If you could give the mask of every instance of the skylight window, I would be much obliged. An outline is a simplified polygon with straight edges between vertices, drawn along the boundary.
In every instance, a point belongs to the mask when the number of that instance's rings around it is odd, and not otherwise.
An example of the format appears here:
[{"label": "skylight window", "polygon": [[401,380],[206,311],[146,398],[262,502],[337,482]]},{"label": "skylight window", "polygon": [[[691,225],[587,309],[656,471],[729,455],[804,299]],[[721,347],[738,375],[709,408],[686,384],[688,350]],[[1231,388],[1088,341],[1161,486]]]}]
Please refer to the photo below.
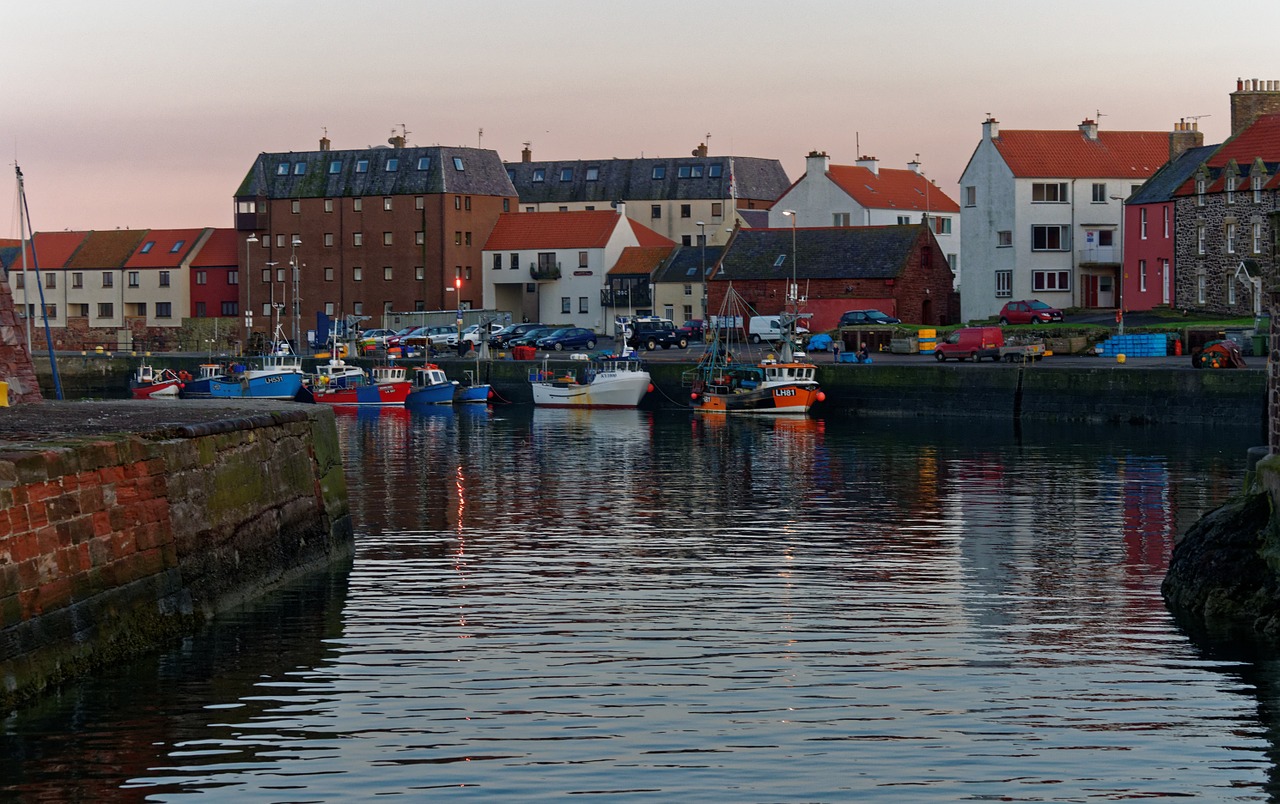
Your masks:
[{"label": "skylight window", "polygon": [[290,164],[286,162],[280,163],[277,167],[277,175],[283,176],[285,175],[289,175],[290,169]]},{"label": "skylight window", "polygon": [[652,179],[665,179],[665,166],[654,166],[652,173]]},{"label": "skylight window", "polygon": [[708,165],[708,177],[713,178],[718,178],[722,176],[722,165],[719,163]]},{"label": "skylight window", "polygon": [[398,158],[390,158],[386,161],[384,170],[387,172],[395,172],[398,168]]},{"label": "skylight window", "polygon": [[170,250],[170,253],[178,253],[185,243],[185,240],[177,240],[173,246]]},{"label": "skylight window", "polygon": [[332,160],[329,165],[329,169],[328,170],[329,174],[336,174],[340,172],[342,164],[340,160]]},{"label": "skylight window", "polygon": [[587,167],[585,177],[587,181],[597,181],[599,178],[599,167]]},{"label": "skylight window", "polygon": [[704,165],[695,165],[691,167],[691,174],[693,178],[702,178],[704,170]]},{"label": "skylight window", "polygon": [[687,271],[687,276],[694,276],[698,270],[696,266],[691,266]]},{"label": "skylight window", "polygon": [[361,159],[357,161],[356,168],[356,173],[365,173],[368,171],[368,167],[369,163],[367,159]]},{"label": "skylight window", "polygon": [[431,162],[431,157],[423,156],[418,159],[417,165],[417,169],[421,171],[424,170],[429,170]]},{"label": "skylight window", "polygon": [[780,254],[775,261],[774,267],[782,267],[785,262],[786,258],[786,254]]},{"label": "skylight window", "polygon": [[508,169],[507,172],[508,177],[511,182],[514,183],[516,179],[516,173],[514,169]]},{"label": "skylight window", "polygon": [[141,253],[149,253],[154,246],[156,241],[147,241],[141,249]]},{"label": "skylight window", "polygon": [[532,180],[534,182],[543,182],[545,179],[545,169],[538,168],[533,171]]},{"label": "skylight window", "polygon": [[573,177],[573,168],[562,168],[560,176],[560,181],[565,182],[572,181]]},{"label": "skylight window", "polygon": [[294,175],[304,175],[306,168],[306,162],[298,162],[294,164],[293,171]]},{"label": "skylight window", "polygon": [[460,157],[453,157],[453,163],[456,171],[463,171],[465,170],[462,158]]},{"label": "skylight window", "polygon": [[680,166],[678,169],[678,178],[684,179],[689,178],[691,174],[691,170],[690,166]]}]

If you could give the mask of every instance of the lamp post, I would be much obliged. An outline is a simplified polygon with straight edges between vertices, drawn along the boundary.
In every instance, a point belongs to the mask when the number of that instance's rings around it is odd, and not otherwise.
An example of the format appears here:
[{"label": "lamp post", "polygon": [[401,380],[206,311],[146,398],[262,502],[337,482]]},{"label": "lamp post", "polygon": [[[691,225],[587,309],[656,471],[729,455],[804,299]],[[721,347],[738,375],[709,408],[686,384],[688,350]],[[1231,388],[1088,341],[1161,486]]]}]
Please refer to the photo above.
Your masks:
[{"label": "lamp post", "polygon": [[701,253],[701,267],[700,276],[702,288],[701,316],[705,328],[707,321],[707,282],[705,256],[706,239],[705,230],[706,223],[703,221],[697,221],[695,226],[699,227],[700,233],[699,237]]},{"label": "lamp post", "polygon": [[1121,213],[1119,229],[1120,247],[1120,253],[1117,289],[1117,335],[1124,335],[1124,307],[1123,303],[1125,278],[1126,274],[1125,267],[1125,254],[1124,231],[1125,213],[1124,204],[1125,198],[1117,195],[1112,195],[1108,198],[1121,202]]},{"label": "lamp post", "polygon": [[297,350],[299,346],[299,326],[300,310],[299,287],[299,267],[295,250],[301,245],[300,239],[295,236],[291,242],[291,253],[290,262],[292,270],[292,283],[293,287],[292,310],[293,323],[292,330],[292,349]]},{"label": "lamp post", "polygon": [[244,325],[245,329],[244,348],[248,348],[252,333],[252,285],[250,244],[260,242],[255,233],[250,233],[246,240],[246,259],[244,271],[243,282],[246,289],[246,302],[244,316]]}]

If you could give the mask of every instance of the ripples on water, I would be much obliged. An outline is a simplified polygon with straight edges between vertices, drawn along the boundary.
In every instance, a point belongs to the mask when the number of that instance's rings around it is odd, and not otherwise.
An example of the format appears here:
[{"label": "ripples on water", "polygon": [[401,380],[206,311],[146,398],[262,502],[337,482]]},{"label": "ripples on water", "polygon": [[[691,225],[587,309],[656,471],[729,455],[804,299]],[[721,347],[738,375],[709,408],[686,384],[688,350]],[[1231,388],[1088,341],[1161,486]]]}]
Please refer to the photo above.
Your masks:
[{"label": "ripples on water", "polygon": [[1273,662],[1219,659],[1193,646],[1171,623],[1158,593],[1173,536],[1238,488],[1252,433],[1047,427],[1015,435],[1007,426],[906,421],[728,421],[641,412],[532,411],[528,408],[340,417],[359,541],[353,567],[317,577],[223,622],[162,657],[135,662],[42,701],[4,722],[6,788],[54,800],[70,793],[169,800],[197,791],[239,801],[365,801],[390,795],[525,800],[591,793],[632,800],[783,801],[1077,801],[1179,796],[1209,800],[1266,801],[1271,774]]}]

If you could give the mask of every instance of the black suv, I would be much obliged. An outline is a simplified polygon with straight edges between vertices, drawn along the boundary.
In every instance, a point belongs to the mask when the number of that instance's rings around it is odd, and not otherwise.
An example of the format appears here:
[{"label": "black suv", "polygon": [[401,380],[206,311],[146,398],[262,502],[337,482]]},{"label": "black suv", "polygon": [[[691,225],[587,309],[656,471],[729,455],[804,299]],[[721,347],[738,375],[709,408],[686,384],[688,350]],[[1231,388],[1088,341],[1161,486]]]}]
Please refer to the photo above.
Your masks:
[{"label": "black suv", "polygon": [[671,320],[661,319],[636,319],[632,324],[632,333],[626,344],[636,348],[643,347],[652,351],[661,345],[665,350],[673,347],[684,348],[688,347],[688,338],[678,331]]},{"label": "black suv", "polygon": [[496,348],[502,348],[507,346],[511,340],[522,337],[532,330],[545,327],[540,323],[527,323],[509,324],[489,338],[489,346]]}]

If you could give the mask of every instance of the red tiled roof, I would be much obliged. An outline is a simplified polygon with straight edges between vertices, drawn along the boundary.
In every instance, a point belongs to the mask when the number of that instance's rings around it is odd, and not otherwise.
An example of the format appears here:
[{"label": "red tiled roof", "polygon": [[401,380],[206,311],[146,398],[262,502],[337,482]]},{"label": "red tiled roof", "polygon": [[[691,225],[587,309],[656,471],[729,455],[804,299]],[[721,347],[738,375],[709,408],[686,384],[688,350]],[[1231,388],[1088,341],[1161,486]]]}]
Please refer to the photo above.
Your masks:
[{"label": "red tiled roof", "polygon": [[1125,131],[1098,131],[1097,140],[1089,140],[1080,130],[1002,130],[992,142],[1016,178],[1149,178],[1169,159],[1169,136],[1167,132]]},{"label": "red tiled roof", "polygon": [[91,231],[64,267],[71,269],[110,269],[123,267],[135,249],[139,246],[147,232],[139,230],[112,230],[108,231]]},{"label": "red tiled roof", "polygon": [[213,230],[211,234],[192,261],[192,267],[233,267],[238,266],[238,258],[243,252],[244,244],[235,229],[227,228],[218,228]]},{"label": "red tiled roof", "polygon": [[571,212],[539,212],[505,213],[500,216],[484,246],[484,250],[497,251],[532,249],[602,248],[606,245],[617,225],[619,217],[615,211],[575,211]]},{"label": "red tiled roof", "polygon": [[1260,157],[1266,162],[1280,162],[1280,114],[1262,115],[1238,135],[1224,143],[1208,160],[1208,166],[1216,168],[1226,166],[1229,161],[1235,159],[1242,172],[1247,172],[1256,158]]},{"label": "red tiled roof", "polygon": [[674,244],[669,241],[667,246],[640,246],[624,248],[615,265],[608,270],[609,274],[622,275],[651,274],[663,261],[669,257],[674,248]]},{"label": "red tiled roof", "polygon": [[959,205],[926,177],[912,170],[880,168],[878,174],[863,166],[830,165],[827,174],[832,181],[864,208],[873,209],[894,209],[941,212],[959,212]]},{"label": "red tiled roof", "polygon": [[[202,229],[151,229],[146,232],[140,244],[127,261],[126,268],[170,268],[178,266],[193,247],[203,231]],[[144,253],[148,243],[152,243],[151,248]]]},{"label": "red tiled roof", "polygon": [[649,247],[667,246],[668,247],[676,245],[673,241],[632,219],[628,219],[632,230],[635,235],[640,246]]},{"label": "red tiled roof", "polygon": [[[37,232],[34,236],[36,254],[41,268],[55,269],[66,267],[72,256],[88,236],[89,232],[65,232]],[[28,254],[29,266],[32,258]]]}]

